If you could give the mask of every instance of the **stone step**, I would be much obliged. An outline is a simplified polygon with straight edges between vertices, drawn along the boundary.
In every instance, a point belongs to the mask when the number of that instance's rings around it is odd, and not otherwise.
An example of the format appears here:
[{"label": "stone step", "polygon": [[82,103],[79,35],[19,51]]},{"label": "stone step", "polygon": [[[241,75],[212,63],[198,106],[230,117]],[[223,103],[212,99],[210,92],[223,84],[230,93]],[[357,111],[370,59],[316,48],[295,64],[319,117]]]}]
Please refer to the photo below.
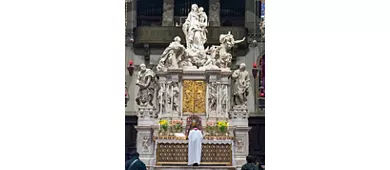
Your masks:
[{"label": "stone step", "polygon": [[150,170],[236,170],[236,167],[234,166],[153,166],[148,169]]}]

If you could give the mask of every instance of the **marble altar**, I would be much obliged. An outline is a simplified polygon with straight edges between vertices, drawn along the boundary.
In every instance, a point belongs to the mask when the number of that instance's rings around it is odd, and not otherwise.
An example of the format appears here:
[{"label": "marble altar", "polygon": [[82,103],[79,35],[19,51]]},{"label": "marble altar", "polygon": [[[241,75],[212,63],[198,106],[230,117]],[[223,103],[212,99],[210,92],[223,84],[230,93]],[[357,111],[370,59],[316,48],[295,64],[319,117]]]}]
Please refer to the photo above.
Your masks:
[{"label": "marble altar", "polygon": [[176,169],[163,165],[174,164],[180,165],[187,160],[174,158],[175,154],[186,158],[186,139],[176,138],[173,133],[186,133],[190,127],[197,127],[204,132],[205,137],[203,143],[202,151],[205,155],[200,164],[210,165],[221,164],[233,169],[239,168],[245,163],[245,159],[248,154],[249,132],[248,121],[247,96],[249,85],[249,74],[245,70],[245,64],[241,64],[239,69],[232,72],[229,67],[231,63],[232,55],[229,51],[235,44],[243,42],[245,37],[236,41],[230,31],[219,36],[220,44],[205,48],[208,20],[203,8],[193,4],[186,20],[182,27],[185,36],[186,44],[180,44],[181,37],[175,37],[173,41],[164,51],[155,70],[150,69],[141,63],[136,84],[139,88],[136,100],[138,107],[137,150],[140,154],[140,159],[153,169]]}]

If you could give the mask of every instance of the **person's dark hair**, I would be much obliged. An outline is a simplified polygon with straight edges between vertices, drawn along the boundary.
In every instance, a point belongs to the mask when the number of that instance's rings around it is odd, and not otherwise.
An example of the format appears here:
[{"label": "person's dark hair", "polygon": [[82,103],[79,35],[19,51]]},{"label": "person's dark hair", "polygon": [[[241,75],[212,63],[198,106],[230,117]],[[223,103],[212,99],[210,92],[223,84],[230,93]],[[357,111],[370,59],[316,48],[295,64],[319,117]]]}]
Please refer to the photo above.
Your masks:
[{"label": "person's dark hair", "polygon": [[139,157],[139,153],[135,151],[132,151],[130,154],[130,158],[135,157],[133,156]]},{"label": "person's dark hair", "polygon": [[246,157],[247,164],[248,163],[253,163],[254,159],[253,156],[249,155]]}]

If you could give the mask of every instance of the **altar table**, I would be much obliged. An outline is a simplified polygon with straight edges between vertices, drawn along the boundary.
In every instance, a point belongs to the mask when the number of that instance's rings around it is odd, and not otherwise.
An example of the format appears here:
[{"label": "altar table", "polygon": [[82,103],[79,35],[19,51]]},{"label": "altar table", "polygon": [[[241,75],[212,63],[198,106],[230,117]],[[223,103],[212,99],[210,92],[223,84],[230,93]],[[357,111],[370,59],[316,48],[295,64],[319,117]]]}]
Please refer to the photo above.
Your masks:
[{"label": "altar table", "polygon": [[[188,140],[182,140],[156,139],[155,144],[156,165],[188,165]],[[232,166],[234,158],[234,144],[233,140],[202,140],[202,155],[200,164],[205,165],[219,165]]]}]

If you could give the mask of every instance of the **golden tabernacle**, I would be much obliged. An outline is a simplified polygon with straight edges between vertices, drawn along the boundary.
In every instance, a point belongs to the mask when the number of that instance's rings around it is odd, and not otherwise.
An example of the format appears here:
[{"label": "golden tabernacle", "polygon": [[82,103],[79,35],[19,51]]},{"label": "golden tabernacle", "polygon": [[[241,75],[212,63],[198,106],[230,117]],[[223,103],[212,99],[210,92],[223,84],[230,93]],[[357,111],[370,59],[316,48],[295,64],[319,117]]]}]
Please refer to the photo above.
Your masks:
[{"label": "golden tabernacle", "polygon": [[[188,140],[162,140],[156,139],[156,165],[188,165]],[[201,164],[206,165],[220,165],[231,166],[233,158],[232,144],[233,140],[203,140],[202,145],[202,151]]]},{"label": "golden tabernacle", "polygon": [[197,80],[183,80],[183,102],[182,100],[183,106],[183,113],[189,113],[202,114],[206,113],[206,83],[205,81]]}]

